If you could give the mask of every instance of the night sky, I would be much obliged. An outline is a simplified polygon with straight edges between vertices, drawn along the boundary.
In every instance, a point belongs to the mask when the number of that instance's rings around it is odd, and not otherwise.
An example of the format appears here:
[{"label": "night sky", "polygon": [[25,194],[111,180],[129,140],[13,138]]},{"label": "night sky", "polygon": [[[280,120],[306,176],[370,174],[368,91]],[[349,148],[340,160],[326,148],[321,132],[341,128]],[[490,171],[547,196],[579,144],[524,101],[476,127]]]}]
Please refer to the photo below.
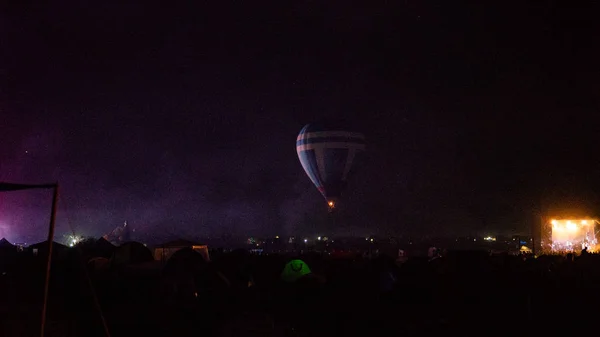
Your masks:
[{"label": "night sky", "polygon": [[[442,235],[526,232],[541,203],[581,207],[599,212],[600,164],[599,150],[600,57],[598,3],[559,1],[495,1],[466,6],[459,1],[368,1],[352,8],[347,1],[244,1],[235,5],[222,1],[184,6],[95,1],[3,2],[0,14],[0,181],[27,183],[60,182],[61,188],[57,236],[69,230],[69,224],[83,235],[102,235],[126,220],[141,232],[185,237],[233,235],[350,234]],[[368,159],[351,181],[334,225],[329,221],[325,203],[300,166],[295,149],[295,137],[304,124],[326,118],[343,119],[367,135]],[[13,240],[40,240],[45,236],[51,195],[49,191],[24,191],[0,194],[0,235]]]}]

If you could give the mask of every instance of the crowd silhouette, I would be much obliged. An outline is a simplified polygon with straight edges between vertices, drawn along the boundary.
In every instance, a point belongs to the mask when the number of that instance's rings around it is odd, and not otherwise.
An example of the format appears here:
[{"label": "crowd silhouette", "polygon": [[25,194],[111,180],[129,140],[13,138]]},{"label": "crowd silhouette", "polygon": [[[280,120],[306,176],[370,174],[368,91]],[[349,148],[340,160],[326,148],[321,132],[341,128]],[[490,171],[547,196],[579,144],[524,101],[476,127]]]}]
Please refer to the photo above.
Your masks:
[{"label": "crowd silhouette", "polygon": [[[109,253],[93,246],[71,249],[57,244],[52,268],[46,336],[105,336],[104,323],[112,336],[148,335],[191,336],[359,336],[502,335],[560,335],[594,331],[600,272],[600,256],[584,251],[580,254],[534,256],[530,255],[490,254],[484,251],[450,251],[432,258],[416,257],[399,260],[384,255],[365,258],[361,255],[333,258],[324,252],[299,255],[253,255],[243,250],[228,252],[212,251],[210,263],[190,247],[179,250],[164,263],[155,260],[147,247],[137,243],[127,243]],[[44,273],[44,252],[42,246],[35,255],[30,252],[2,251],[0,285],[1,317],[0,336],[38,336]]]}]

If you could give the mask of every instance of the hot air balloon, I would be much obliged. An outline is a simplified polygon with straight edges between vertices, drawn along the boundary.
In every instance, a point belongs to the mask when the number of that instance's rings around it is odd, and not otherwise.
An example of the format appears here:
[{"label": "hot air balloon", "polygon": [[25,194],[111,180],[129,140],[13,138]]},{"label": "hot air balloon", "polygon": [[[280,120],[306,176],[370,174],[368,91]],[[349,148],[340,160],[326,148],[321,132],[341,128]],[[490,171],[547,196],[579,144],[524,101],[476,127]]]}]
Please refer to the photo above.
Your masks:
[{"label": "hot air balloon", "polygon": [[315,124],[308,124],[302,128],[297,138],[296,149],[301,164],[308,176],[325,199],[330,211],[335,208],[338,200],[346,187],[347,181],[351,175],[356,163],[365,149],[365,138],[362,133],[349,131],[339,128]]}]

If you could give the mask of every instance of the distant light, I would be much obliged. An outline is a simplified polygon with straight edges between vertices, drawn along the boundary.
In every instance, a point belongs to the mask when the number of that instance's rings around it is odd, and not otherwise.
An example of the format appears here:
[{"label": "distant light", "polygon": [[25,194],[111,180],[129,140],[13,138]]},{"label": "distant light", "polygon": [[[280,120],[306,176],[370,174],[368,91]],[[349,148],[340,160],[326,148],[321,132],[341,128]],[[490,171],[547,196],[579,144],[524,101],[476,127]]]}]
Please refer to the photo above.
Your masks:
[{"label": "distant light", "polygon": [[375,240],[372,238],[369,240],[372,242]]},{"label": "distant light", "polygon": [[274,237],[277,239],[279,239],[279,236],[277,235]]},{"label": "distant light", "polygon": [[307,243],[309,241],[306,239],[304,239],[304,242]]},{"label": "distant light", "polygon": [[320,241],[321,240],[321,236],[320,236],[316,239]]}]

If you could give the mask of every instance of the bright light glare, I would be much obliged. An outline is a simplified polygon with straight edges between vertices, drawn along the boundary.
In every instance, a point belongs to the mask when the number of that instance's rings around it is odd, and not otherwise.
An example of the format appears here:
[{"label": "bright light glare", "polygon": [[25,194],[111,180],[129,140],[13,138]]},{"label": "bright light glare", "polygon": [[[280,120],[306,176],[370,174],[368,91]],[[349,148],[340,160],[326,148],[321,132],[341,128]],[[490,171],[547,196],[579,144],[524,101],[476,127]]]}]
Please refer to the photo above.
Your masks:
[{"label": "bright light glare", "polygon": [[589,220],[579,219],[565,220],[552,220],[552,237],[551,246],[553,251],[563,252],[581,249],[587,247],[590,252],[596,251],[597,239],[596,239],[594,222]]}]

